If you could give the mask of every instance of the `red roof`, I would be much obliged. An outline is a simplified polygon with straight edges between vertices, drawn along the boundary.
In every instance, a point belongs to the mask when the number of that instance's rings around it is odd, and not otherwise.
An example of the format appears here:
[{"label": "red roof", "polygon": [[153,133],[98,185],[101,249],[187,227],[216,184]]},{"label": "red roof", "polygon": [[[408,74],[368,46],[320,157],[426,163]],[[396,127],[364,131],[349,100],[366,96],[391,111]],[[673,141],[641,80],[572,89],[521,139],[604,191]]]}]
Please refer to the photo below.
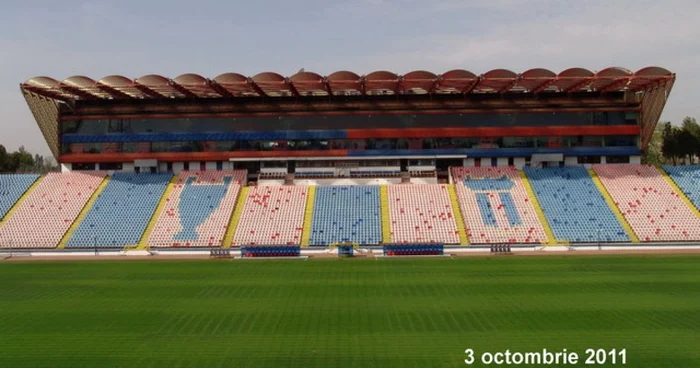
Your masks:
[{"label": "red roof", "polygon": [[134,79],[116,75],[105,77],[96,81],[86,76],[73,76],[60,82],[48,77],[33,77],[22,84],[23,89],[48,97],[66,101],[77,100],[164,99],[261,97],[349,95],[368,95],[463,94],[470,95],[487,94],[564,93],[579,92],[646,91],[676,77],[674,73],[659,67],[646,67],[634,73],[624,68],[610,67],[595,73],[587,69],[571,68],[557,74],[547,69],[531,69],[519,74],[505,69],[495,69],[478,76],[466,70],[453,70],[440,74],[419,70],[400,75],[387,71],[376,71],[363,76],[347,71],[338,71],[324,77],[316,73],[303,71],[289,77],[268,71],[249,77],[235,73],[225,73],[211,79],[192,73],[184,74],[171,79],[160,75],[148,75]]}]

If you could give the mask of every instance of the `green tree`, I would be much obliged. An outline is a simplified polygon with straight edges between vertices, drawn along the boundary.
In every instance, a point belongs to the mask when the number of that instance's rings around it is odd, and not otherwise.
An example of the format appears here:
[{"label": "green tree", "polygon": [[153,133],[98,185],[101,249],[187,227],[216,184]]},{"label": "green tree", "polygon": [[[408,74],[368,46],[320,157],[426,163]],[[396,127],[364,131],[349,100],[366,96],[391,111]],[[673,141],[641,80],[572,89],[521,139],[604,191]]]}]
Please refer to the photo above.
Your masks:
[{"label": "green tree", "polygon": [[31,153],[27,152],[25,148],[21,146],[18,151],[12,152],[9,156],[10,167],[8,171],[13,172],[27,172],[31,171],[34,166],[34,159]]},{"label": "green tree", "polygon": [[6,149],[3,145],[0,145],[0,172],[9,172],[9,158]]},{"label": "green tree", "polygon": [[662,153],[663,138],[664,124],[657,124],[657,125],[648,144],[646,149],[643,153],[642,158],[642,163],[645,164],[656,165],[660,165],[666,163],[666,161]]},{"label": "green tree", "polygon": [[690,153],[690,163],[695,163],[695,158],[700,156],[700,148],[697,143],[700,142],[700,124],[698,124],[695,118],[689,117],[683,118],[682,130],[687,131],[695,137],[696,141],[693,146],[689,147]]},{"label": "green tree", "polygon": [[672,126],[670,122],[666,122],[663,127],[662,140],[662,154],[665,159],[673,163],[673,165],[677,165],[677,160],[679,156],[678,137],[678,128]]},{"label": "green tree", "polygon": [[677,139],[678,154],[682,159],[684,163],[693,163],[693,158],[696,152],[696,148],[698,144],[698,137],[694,135],[690,130],[685,129],[681,129],[677,132],[676,141]]},{"label": "green tree", "polygon": [[7,172],[11,173],[18,172],[29,172],[46,173],[52,171],[59,171],[59,167],[53,157],[47,157],[37,154],[33,155],[22,146],[17,151],[8,153],[6,149],[3,145],[0,145],[0,172]]},{"label": "green tree", "polygon": [[687,130],[688,131],[692,134],[697,137],[700,137],[700,126],[697,122],[695,118],[689,117],[687,117],[683,119],[682,128],[683,130]]}]

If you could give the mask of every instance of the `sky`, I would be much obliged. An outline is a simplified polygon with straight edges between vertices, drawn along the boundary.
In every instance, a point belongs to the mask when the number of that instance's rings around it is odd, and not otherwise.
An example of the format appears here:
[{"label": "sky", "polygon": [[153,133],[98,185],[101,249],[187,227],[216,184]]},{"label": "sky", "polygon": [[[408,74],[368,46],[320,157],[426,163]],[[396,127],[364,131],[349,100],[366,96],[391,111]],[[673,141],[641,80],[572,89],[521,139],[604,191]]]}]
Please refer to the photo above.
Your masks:
[{"label": "sky", "polygon": [[205,0],[77,1],[0,0],[0,144],[12,151],[23,145],[32,152],[49,155],[49,150],[19,90],[20,83],[34,76],[46,75],[61,80],[74,75],[85,75],[97,80],[113,73],[135,78],[152,73],[173,77],[190,71],[212,78],[224,72],[237,72],[251,76],[263,71],[273,71],[289,76],[302,68],[325,75],[344,68],[362,75],[377,70],[387,70],[400,74],[421,68],[439,74],[452,69],[467,69],[478,75],[499,67],[519,72],[540,66],[557,72],[572,67],[582,67],[596,71],[609,66],[620,66],[635,71],[646,66],[660,66],[677,73],[677,81],[662,118],[679,124],[684,116],[700,116],[700,0],[633,0],[484,0],[377,0],[211,1]]}]

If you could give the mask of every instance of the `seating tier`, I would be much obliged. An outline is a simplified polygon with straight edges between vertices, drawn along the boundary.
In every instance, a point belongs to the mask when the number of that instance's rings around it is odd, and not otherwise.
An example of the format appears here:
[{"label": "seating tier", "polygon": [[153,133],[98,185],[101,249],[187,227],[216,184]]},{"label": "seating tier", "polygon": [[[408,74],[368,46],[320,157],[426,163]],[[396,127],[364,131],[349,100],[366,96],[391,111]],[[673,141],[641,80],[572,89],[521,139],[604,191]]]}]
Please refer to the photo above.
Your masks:
[{"label": "seating tier", "polygon": [[10,217],[4,223],[0,228],[0,246],[18,248],[55,248],[82,210],[91,196],[106,176],[104,172],[72,172],[70,173],[51,173],[47,174]]},{"label": "seating tier", "polygon": [[264,187],[251,187],[248,193],[240,220],[234,236],[233,245],[299,245],[301,241],[308,188],[304,186],[266,186]]},{"label": "seating tier", "polygon": [[456,183],[455,187],[467,228],[470,244],[514,243],[546,243],[546,234],[538,218],[533,205],[529,198],[517,169],[510,167],[453,167],[452,173]]},{"label": "seating tier", "polygon": [[627,164],[592,165],[611,197],[640,240],[648,242],[657,241],[693,241],[700,240],[700,221],[679,196],[674,189],[654,166]]},{"label": "seating tier", "polygon": [[245,180],[246,171],[217,171],[189,172],[185,171],[180,173],[177,181],[165,201],[166,202],[147,241],[151,247],[202,247],[221,246],[242,184]]},{"label": "seating tier", "polygon": [[580,166],[571,166],[567,167],[537,169],[528,167],[524,168],[542,209],[555,236],[558,241],[575,242],[626,242],[630,240],[624,229],[617,219],[614,213],[609,207],[586,169]]},{"label": "seating tier", "polygon": [[700,209],[700,165],[685,165],[683,166],[665,166],[663,167],[676,184],[692,203],[696,208]]},{"label": "seating tier", "polygon": [[32,184],[41,176],[37,174],[2,174],[0,177],[0,221],[5,217],[7,213]]},{"label": "seating tier", "polygon": [[459,233],[451,203],[447,186],[439,184],[432,185],[393,185],[388,187],[389,213],[391,228],[391,243],[432,243],[459,244]]},{"label": "seating tier", "polygon": [[135,173],[117,172],[112,175],[108,183],[100,193],[85,217],[78,226],[66,245],[67,248],[111,247],[119,248],[129,245],[134,245],[139,242],[166,188],[172,174],[168,173]]},{"label": "seating tier", "polygon": [[381,215],[379,186],[321,186],[316,188],[316,192],[310,240],[310,245],[321,246],[341,242],[352,242],[360,244],[379,244],[381,240]]}]

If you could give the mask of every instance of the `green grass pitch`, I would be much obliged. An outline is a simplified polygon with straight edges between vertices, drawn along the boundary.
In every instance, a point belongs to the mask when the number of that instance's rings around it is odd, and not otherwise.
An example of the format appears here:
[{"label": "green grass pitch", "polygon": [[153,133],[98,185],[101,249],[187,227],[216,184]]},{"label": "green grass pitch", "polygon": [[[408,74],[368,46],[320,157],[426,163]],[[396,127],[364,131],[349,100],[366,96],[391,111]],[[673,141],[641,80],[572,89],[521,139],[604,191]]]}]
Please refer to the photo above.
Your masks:
[{"label": "green grass pitch", "polygon": [[582,352],[585,348],[627,349],[627,367],[700,367],[700,256],[660,256],[502,257],[407,259],[337,259],[246,261],[159,261],[7,262],[0,264],[0,367],[16,368],[29,367],[206,367],[463,367],[466,348],[493,352],[507,349],[524,352],[544,348]]}]

